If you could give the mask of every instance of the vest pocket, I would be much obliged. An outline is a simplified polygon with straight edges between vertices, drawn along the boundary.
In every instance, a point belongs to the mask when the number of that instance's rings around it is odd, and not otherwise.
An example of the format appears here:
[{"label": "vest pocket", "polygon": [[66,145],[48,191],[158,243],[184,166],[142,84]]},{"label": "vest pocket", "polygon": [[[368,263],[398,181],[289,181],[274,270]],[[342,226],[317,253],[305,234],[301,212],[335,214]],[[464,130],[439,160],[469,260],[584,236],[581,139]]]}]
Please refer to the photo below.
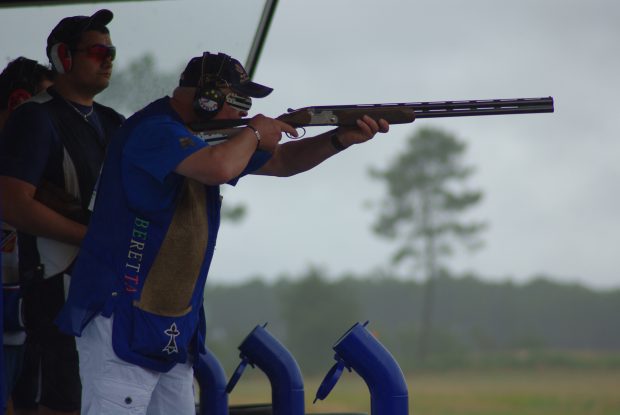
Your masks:
[{"label": "vest pocket", "polygon": [[191,341],[194,336],[197,325],[197,313],[189,312],[181,316],[170,317],[153,314],[136,307],[131,307],[131,316],[133,327],[130,339],[130,347],[134,352],[163,361],[182,363],[187,361]]}]

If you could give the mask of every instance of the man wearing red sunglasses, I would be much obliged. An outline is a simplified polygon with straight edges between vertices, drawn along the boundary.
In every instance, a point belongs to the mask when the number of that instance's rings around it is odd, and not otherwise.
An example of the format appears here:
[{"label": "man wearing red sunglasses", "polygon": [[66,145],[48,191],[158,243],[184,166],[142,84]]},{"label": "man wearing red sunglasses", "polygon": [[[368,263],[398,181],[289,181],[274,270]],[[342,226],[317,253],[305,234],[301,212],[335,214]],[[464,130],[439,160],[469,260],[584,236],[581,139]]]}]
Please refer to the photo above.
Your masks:
[{"label": "man wearing red sunglasses", "polygon": [[53,324],[53,319],[64,304],[73,262],[85,233],[90,215],[88,208],[109,139],[125,119],[119,113],[94,101],[95,96],[106,88],[110,81],[115,53],[107,26],[114,16],[110,10],[100,10],[91,16],[75,16],[62,19],[48,36],[46,51],[55,72],[54,85],[21,106],[11,114],[0,137],[0,209],[3,219],[18,230],[20,280],[23,290],[25,323],[29,338],[41,351],[40,370],[40,396],[38,414],[79,414],[81,390],[78,368],[78,358],[73,337],[60,333]]}]

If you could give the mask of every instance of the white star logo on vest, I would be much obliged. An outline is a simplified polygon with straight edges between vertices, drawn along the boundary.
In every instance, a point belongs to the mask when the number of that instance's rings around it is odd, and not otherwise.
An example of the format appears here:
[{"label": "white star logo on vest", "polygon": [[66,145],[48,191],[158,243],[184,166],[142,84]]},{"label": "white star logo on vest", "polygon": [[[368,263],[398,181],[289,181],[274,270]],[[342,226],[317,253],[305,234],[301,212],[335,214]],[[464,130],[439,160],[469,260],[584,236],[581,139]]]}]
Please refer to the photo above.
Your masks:
[{"label": "white star logo on vest", "polygon": [[161,351],[169,354],[178,353],[178,348],[176,342],[176,337],[180,335],[180,333],[177,328],[176,323],[172,323],[172,324],[168,329],[163,332],[170,337],[168,344]]}]

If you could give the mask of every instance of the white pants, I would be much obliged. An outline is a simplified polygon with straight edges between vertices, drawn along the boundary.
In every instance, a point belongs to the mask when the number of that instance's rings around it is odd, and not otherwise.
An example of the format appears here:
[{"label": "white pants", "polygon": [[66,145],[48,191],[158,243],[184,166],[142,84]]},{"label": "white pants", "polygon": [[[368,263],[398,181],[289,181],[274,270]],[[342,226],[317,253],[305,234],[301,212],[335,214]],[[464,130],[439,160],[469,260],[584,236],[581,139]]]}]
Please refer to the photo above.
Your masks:
[{"label": "white pants", "polygon": [[122,360],[115,355],[112,346],[112,328],[113,318],[97,316],[85,327],[81,337],[75,337],[79,356],[79,367],[82,386],[82,400],[81,415],[195,415],[193,383],[193,369],[191,363],[177,364],[169,372],[165,373],[149,370]]}]

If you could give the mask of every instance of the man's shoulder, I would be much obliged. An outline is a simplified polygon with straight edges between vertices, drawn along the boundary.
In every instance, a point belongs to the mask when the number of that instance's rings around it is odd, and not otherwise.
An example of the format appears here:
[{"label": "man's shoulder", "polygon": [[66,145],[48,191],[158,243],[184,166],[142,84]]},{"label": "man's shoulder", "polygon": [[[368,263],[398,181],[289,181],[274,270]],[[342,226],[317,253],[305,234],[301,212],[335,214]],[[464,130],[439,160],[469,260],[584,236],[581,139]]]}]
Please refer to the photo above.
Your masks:
[{"label": "man's shoulder", "polygon": [[17,119],[23,119],[32,123],[31,117],[40,117],[49,118],[49,111],[47,105],[56,99],[46,91],[42,91],[42,92],[32,97],[17,108],[16,108],[11,117]]},{"label": "man's shoulder", "polygon": [[98,114],[104,114],[113,119],[123,122],[125,121],[125,116],[120,113],[112,108],[98,102],[94,102],[94,105],[97,110]]},{"label": "man's shoulder", "polygon": [[25,125],[25,128],[30,129],[34,127],[40,127],[45,126],[45,128],[50,126],[44,122],[46,121],[52,122],[56,119],[63,116],[58,114],[58,108],[63,108],[66,104],[59,95],[50,93],[47,89],[32,97],[17,108],[11,115],[11,117],[17,125]]},{"label": "man's shoulder", "polygon": [[32,96],[25,104],[31,103],[36,104],[44,104],[51,101],[55,99],[47,90],[42,91],[36,95]]},{"label": "man's shoulder", "polygon": [[156,118],[154,119],[171,117],[174,113],[174,111],[170,105],[168,97],[162,97],[148,104],[133,115],[132,114],[132,118]]},{"label": "man's shoulder", "polygon": [[[64,98],[56,92],[52,92],[49,90],[45,90],[31,98],[19,107],[16,111],[27,112],[28,114],[32,114],[44,116],[48,118],[57,115],[59,109],[60,110],[60,114],[71,111],[71,109]],[[96,108],[98,113],[110,118],[114,121],[122,122],[125,121],[125,117],[114,109],[98,102],[94,102],[93,104]]]},{"label": "man's shoulder", "polygon": [[29,137],[33,134],[37,136],[44,135],[52,129],[52,116],[45,104],[52,98],[39,97],[36,101],[32,99],[25,102],[13,111],[8,119],[2,134],[3,138],[13,136],[19,136],[21,140]]},{"label": "man's shoulder", "polygon": [[152,102],[132,115],[128,120],[128,126],[142,128],[160,128],[164,129],[175,128],[184,128],[183,122],[169,104],[167,97],[164,97]]}]

